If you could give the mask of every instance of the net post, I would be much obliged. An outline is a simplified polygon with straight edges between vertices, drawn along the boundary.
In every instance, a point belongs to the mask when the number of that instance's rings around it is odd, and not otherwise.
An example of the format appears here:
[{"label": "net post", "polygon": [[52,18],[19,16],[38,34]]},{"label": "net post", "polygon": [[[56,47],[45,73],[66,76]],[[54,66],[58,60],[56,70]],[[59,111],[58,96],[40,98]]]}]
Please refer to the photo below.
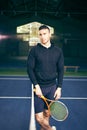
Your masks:
[{"label": "net post", "polygon": [[29,130],[36,130],[35,115],[34,104],[34,92],[33,91],[34,87],[32,83],[32,93],[31,106],[31,112],[30,121]]}]

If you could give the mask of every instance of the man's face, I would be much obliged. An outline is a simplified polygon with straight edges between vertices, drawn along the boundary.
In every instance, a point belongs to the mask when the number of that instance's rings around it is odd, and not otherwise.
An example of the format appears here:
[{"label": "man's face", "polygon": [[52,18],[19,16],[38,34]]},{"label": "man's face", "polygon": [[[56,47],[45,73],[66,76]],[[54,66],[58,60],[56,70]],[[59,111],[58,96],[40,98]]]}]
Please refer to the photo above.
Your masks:
[{"label": "man's face", "polygon": [[39,37],[42,44],[46,44],[51,41],[50,40],[51,35],[49,30],[47,29],[41,29],[43,30],[39,30]]}]

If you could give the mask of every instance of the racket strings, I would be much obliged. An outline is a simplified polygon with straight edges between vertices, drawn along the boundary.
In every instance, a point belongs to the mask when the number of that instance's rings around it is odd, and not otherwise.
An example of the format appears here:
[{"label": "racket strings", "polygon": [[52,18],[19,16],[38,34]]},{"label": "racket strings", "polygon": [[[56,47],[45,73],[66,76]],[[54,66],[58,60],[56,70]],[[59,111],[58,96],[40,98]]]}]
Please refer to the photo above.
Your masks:
[{"label": "racket strings", "polygon": [[67,110],[66,107],[62,104],[58,102],[54,102],[50,105],[50,109],[51,115],[55,120],[61,121],[65,120],[65,117],[66,119],[68,112],[67,114]]}]

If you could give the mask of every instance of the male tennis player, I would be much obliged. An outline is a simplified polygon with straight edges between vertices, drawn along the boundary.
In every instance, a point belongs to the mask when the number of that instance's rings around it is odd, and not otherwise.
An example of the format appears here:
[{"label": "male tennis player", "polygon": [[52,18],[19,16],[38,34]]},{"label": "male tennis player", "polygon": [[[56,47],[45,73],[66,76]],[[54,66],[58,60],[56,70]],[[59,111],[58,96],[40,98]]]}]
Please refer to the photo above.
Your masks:
[{"label": "male tennis player", "polygon": [[[49,121],[50,115],[47,109],[47,107],[43,100],[40,98],[43,94],[46,98],[53,100],[54,100],[55,97],[55,101],[61,97],[61,89],[63,80],[64,66],[64,59],[62,51],[58,46],[56,46],[52,43],[51,42],[51,33],[49,27],[45,25],[43,25],[39,27],[39,34],[40,42],[42,43],[39,43],[31,49],[31,50],[28,57],[28,64],[27,68],[28,74],[30,78],[30,79],[34,85],[36,90],[34,97],[35,101],[35,116],[37,121],[40,125],[41,126],[41,130],[55,130],[50,126]],[[57,85],[57,81],[56,83],[57,79],[58,80],[58,84]]]}]

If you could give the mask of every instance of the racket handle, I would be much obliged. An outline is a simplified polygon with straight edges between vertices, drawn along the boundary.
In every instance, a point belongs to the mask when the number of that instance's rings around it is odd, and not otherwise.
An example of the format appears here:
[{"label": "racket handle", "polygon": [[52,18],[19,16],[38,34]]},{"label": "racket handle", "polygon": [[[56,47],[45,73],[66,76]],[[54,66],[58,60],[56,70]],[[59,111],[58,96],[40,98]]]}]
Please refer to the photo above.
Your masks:
[{"label": "racket handle", "polygon": [[36,92],[36,89],[34,87],[33,92]]}]

